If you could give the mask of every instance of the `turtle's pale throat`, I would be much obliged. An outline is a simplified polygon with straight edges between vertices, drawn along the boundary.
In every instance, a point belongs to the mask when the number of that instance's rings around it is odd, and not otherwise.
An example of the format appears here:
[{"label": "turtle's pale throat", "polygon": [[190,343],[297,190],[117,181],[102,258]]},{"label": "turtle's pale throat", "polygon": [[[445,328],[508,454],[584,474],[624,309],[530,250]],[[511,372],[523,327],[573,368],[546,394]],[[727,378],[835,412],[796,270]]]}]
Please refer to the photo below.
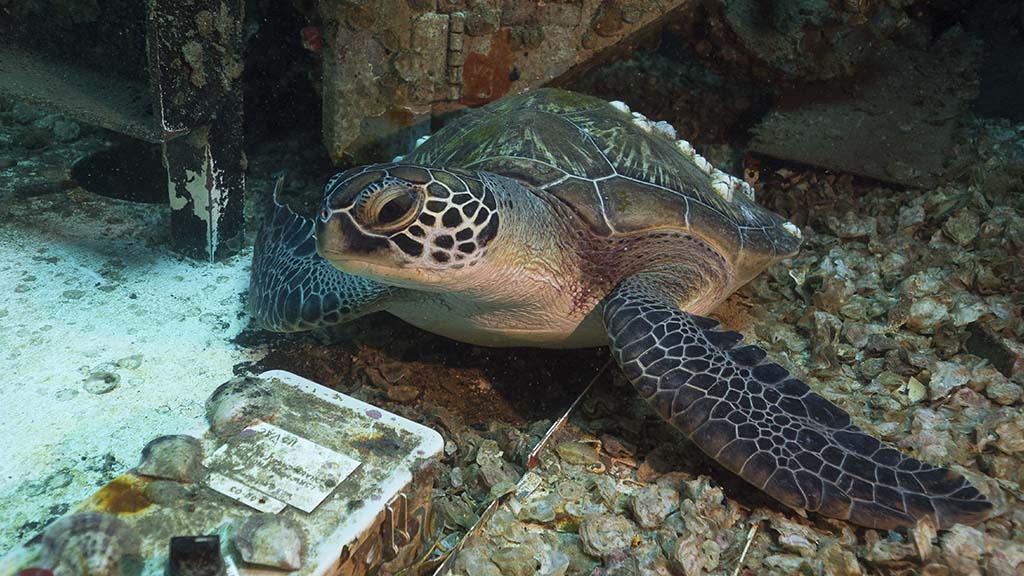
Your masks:
[{"label": "turtle's pale throat", "polygon": [[327,252],[320,252],[320,255],[333,265],[336,268],[347,273],[363,276],[373,276],[370,270],[374,267],[372,262],[362,259],[352,257],[346,254]]}]

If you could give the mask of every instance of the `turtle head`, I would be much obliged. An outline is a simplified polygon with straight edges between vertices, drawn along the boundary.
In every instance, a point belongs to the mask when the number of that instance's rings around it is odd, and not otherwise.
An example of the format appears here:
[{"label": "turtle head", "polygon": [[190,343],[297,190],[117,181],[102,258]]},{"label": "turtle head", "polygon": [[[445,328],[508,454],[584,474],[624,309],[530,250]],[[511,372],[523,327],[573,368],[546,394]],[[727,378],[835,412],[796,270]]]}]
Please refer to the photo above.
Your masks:
[{"label": "turtle head", "polygon": [[317,252],[342,271],[373,278],[386,283],[420,289],[443,285],[458,278],[460,270],[468,269],[478,263],[497,234],[499,223],[494,192],[473,173],[400,164],[387,164],[361,167],[338,174],[327,184],[324,200],[317,217]]}]

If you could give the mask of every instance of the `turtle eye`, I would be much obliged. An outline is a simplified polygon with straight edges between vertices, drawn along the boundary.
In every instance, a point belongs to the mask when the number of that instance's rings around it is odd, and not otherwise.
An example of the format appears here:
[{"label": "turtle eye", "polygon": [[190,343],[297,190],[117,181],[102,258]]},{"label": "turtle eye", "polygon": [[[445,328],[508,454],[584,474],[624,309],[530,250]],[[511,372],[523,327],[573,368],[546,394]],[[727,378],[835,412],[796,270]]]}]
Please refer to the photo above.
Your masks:
[{"label": "turtle eye", "polygon": [[327,222],[330,218],[332,214],[330,208],[325,206],[320,210],[319,217],[322,222]]},{"label": "turtle eye", "polygon": [[413,206],[415,198],[407,194],[405,194],[392,199],[382,206],[377,217],[378,223],[386,225],[396,222],[409,212]]},{"label": "turtle eye", "polygon": [[364,219],[367,225],[375,231],[384,232],[392,232],[405,227],[413,221],[420,211],[423,201],[423,194],[416,188],[405,186],[397,186],[384,189],[370,199],[363,209]]}]

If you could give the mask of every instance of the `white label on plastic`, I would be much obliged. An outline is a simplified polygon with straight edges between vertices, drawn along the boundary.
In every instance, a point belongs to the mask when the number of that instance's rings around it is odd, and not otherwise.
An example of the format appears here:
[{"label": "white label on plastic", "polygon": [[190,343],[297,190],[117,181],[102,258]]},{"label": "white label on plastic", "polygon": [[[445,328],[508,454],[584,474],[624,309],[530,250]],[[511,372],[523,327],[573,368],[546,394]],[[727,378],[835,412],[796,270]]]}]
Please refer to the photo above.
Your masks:
[{"label": "white label on plastic", "polygon": [[360,462],[268,423],[261,422],[245,429],[234,439],[216,450],[204,463],[211,470],[308,513],[312,512],[333,490],[359,466]]},{"label": "white label on plastic", "polygon": [[280,501],[221,474],[213,472],[208,475],[207,483],[209,487],[218,492],[232,498],[261,512],[270,513],[279,513],[288,505],[284,502]]}]

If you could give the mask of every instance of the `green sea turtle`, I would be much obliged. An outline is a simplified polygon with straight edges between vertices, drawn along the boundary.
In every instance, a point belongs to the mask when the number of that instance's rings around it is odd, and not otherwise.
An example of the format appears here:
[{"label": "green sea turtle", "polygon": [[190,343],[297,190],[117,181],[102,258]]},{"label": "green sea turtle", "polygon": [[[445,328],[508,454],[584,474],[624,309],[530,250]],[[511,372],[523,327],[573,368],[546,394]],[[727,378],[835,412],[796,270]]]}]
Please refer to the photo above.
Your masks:
[{"label": "green sea turtle", "polygon": [[558,90],[540,90],[494,102],[455,119],[403,160],[347,170],[330,179],[316,220],[302,218],[280,204],[256,243],[249,303],[256,322],[273,331],[296,331],[340,322],[383,309],[425,330],[470,343],[493,346],[581,347],[607,345],[626,376],[655,409],[711,457],[787,506],[888,530],[930,515],[939,527],[978,522],[990,513],[991,504],[959,474],[912,459],[854,427],[848,414],[770,361],[758,346],[741,344],[741,334],[717,329],[718,322],[702,316],[767,266],[796,252],[801,242],[799,228],[756,204],[748,185],[711,167],[673,132],[616,103]]}]

